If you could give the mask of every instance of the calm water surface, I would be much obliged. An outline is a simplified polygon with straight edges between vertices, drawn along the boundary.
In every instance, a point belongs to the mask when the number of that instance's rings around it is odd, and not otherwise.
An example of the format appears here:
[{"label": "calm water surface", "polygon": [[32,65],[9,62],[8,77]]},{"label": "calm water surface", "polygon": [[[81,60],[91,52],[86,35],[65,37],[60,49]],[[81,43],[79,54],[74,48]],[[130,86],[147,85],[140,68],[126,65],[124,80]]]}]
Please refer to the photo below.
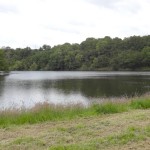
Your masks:
[{"label": "calm water surface", "polygon": [[15,71],[16,72],[10,72],[10,75],[6,76],[0,76],[0,109],[14,107],[32,107],[35,103],[47,101],[51,103],[58,104],[62,104],[79,103],[88,104],[88,103],[96,100],[100,100],[105,97],[112,97],[133,96],[138,94],[140,95],[150,91],[150,72],[74,72],[70,71],[70,72],[39,71],[23,71],[19,72]]}]

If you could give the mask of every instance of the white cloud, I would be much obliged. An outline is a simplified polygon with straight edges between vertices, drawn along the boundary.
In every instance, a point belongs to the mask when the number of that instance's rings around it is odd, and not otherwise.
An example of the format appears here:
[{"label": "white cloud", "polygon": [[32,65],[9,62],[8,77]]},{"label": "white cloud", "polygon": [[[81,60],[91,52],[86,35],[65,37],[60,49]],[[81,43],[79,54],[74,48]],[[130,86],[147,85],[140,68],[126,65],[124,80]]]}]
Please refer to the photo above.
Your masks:
[{"label": "white cloud", "polygon": [[0,46],[23,47],[29,46],[35,48],[43,45],[44,44],[54,45],[61,44],[66,42],[75,43],[79,43],[84,40],[88,37],[95,37],[95,38],[107,36],[116,37],[124,37],[134,35],[146,35],[150,33],[149,27],[150,25],[149,17],[150,11],[150,2],[147,0],[73,0],[10,0],[0,0],[0,17],[1,21],[0,26]]}]

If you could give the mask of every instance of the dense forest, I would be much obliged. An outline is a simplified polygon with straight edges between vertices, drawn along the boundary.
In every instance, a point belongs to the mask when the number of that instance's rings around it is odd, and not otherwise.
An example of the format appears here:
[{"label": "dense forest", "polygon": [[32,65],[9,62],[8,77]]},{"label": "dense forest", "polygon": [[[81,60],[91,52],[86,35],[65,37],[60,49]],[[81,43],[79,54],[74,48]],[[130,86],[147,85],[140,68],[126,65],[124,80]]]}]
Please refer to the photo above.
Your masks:
[{"label": "dense forest", "polygon": [[118,38],[112,38],[108,36],[101,38],[97,39],[93,38],[88,38],[84,41],[79,44],[73,44],[67,43],[59,45],[52,47],[48,45],[44,45],[38,49],[31,49],[30,47],[13,49],[9,47],[3,47],[0,51],[0,70],[150,70],[150,35],[146,36],[133,36],[126,38],[122,39]]}]

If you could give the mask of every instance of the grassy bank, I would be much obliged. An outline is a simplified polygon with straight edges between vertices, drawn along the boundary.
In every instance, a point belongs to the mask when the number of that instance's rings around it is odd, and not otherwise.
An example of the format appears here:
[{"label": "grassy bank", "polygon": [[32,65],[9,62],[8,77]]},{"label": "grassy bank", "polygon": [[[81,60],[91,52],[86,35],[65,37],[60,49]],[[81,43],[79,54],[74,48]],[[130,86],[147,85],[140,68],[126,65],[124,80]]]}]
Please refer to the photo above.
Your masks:
[{"label": "grassy bank", "polygon": [[21,125],[14,125],[8,126],[4,128],[0,128],[0,149],[3,150],[47,150],[120,150],[118,149],[125,150],[148,150],[150,146],[150,109],[133,109],[127,112],[125,112],[112,114],[81,117],[68,120],[50,121],[31,125],[27,124]]},{"label": "grassy bank", "polygon": [[11,110],[5,110],[0,112],[0,126],[1,128],[5,128],[6,126],[13,125],[33,124],[38,123],[49,121],[68,120],[85,117],[96,116],[106,114],[111,114],[116,113],[127,112],[136,109],[146,109],[150,108],[150,96],[146,94],[146,96],[141,97],[130,100],[121,101],[111,102],[108,101],[100,104],[94,104],[88,107],[84,107],[81,105],[61,106],[57,106],[46,103],[46,102],[42,104],[38,104],[33,108],[29,110],[24,109],[20,110],[13,109]]}]

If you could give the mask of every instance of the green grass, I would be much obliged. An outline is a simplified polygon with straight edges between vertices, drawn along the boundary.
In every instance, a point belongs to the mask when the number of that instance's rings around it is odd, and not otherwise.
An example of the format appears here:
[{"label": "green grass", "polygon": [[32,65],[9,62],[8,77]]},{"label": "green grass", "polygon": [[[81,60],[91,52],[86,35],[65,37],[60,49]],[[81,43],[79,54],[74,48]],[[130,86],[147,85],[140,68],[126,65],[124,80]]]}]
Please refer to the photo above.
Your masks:
[{"label": "green grass", "polygon": [[78,117],[87,117],[95,115],[109,114],[118,113],[129,111],[133,109],[146,109],[150,108],[150,97],[148,96],[144,96],[146,97],[135,98],[132,100],[128,100],[121,102],[122,101],[112,102],[108,102],[108,101],[101,104],[94,104],[88,107],[84,107],[81,105],[61,106],[57,106],[46,103],[46,102],[42,104],[38,104],[33,108],[29,110],[24,110],[26,109],[20,110],[5,110],[0,112],[0,127],[5,127],[9,125],[12,125],[33,124],[48,121],[65,120],[72,119]]},{"label": "green grass", "polygon": [[108,103],[100,104],[96,104],[92,106],[96,114],[107,114],[120,113],[128,110],[128,105],[123,103],[119,103],[107,102]]},{"label": "green grass", "polygon": [[148,126],[144,128],[142,128],[131,126],[132,127],[127,127],[129,128],[125,131],[121,133],[107,136],[108,137],[101,138],[94,140],[89,141],[91,142],[86,143],[74,144],[62,145],[58,145],[50,147],[49,150],[79,150],[77,149],[84,150],[93,150],[102,149],[107,147],[111,147],[114,146],[119,145],[121,146],[126,144],[130,142],[135,142],[142,141],[149,137],[150,137],[150,126]]},{"label": "green grass", "polygon": [[147,98],[143,99],[145,98],[140,98],[136,100],[132,100],[130,104],[131,107],[135,109],[146,109],[150,108],[150,98]]},{"label": "green grass", "polygon": [[14,150],[12,149],[18,150],[22,149],[23,150],[27,149],[36,150],[36,149],[41,150],[45,149],[54,150],[64,150],[62,149],[71,150],[95,150],[99,149],[108,150],[125,149],[123,150],[135,149],[139,150],[148,149],[150,144],[150,109],[131,109],[127,112],[103,115],[99,115],[82,117],[66,120],[63,119],[58,121],[50,121],[42,123],[35,124],[15,125],[8,126],[4,128],[0,128],[0,149],[7,150]]}]

